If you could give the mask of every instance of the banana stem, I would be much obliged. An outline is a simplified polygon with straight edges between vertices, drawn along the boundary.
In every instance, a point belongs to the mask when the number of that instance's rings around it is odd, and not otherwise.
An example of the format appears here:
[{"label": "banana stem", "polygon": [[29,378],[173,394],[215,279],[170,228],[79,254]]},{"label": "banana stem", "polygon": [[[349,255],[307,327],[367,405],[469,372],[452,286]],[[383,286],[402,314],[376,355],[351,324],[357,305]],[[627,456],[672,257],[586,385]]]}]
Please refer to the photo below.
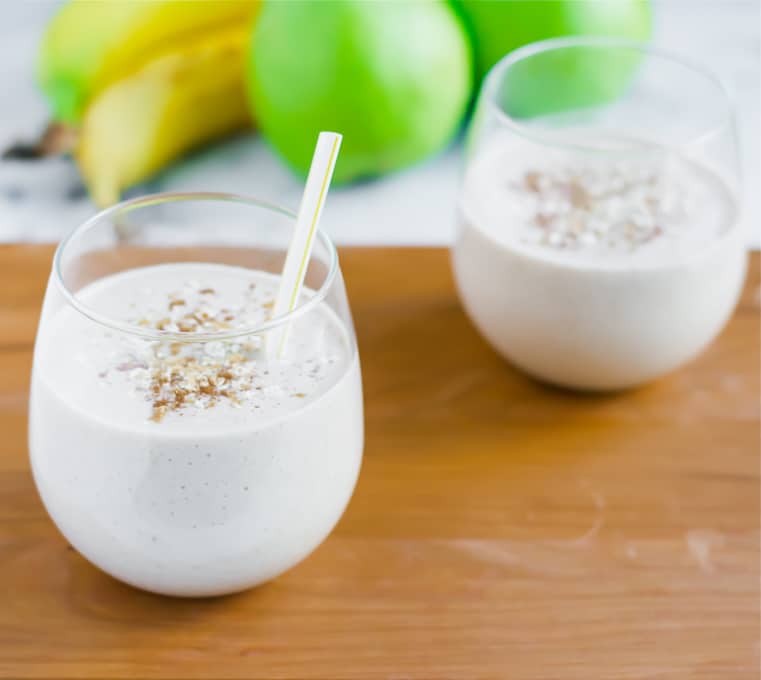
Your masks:
[{"label": "banana stem", "polygon": [[76,147],[78,136],[78,129],[68,124],[50,121],[37,141],[30,142],[20,142],[12,145],[2,152],[2,160],[34,160],[72,153]]}]

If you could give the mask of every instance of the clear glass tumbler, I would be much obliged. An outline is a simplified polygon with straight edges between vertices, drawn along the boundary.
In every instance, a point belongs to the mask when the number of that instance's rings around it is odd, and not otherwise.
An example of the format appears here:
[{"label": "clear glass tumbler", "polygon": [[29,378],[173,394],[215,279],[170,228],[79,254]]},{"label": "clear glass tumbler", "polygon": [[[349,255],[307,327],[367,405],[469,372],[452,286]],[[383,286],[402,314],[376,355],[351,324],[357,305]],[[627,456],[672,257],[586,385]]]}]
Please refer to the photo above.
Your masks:
[{"label": "clear glass tumbler", "polygon": [[746,257],[739,217],[740,208],[737,145],[732,107],[720,82],[699,66],[645,45],[605,38],[561,38],[529,45],[506,56],[486,77],[467,136],[466,161],[459,202],[459,227],[452,254],[456,283],[467,313],[485,338],[509,361],[539,379],[571,388],[608,390],[630,387],[667,373],[696,356],[721,330],[736,304],[744,278]]},{"label": "clear glass tumbler", "polygon": [[[91,562],[122,581],[158,593],[186,596],[214,595],[240,590],[272,578],[302,560],[326,537],[343,513],[356,483],[363,450],[363,399],[357,346],[336,250],[324,232],[318,232],[301,299],[291,313],[271,319],[271,309],[295,218],[289,211],[251,199],[227,194],[192,193],[149,196],[116,205],[82,225],[60,244],[55,256],[36,340],[30,404],[30,454],[35,481],[47,510],[69,542]],[[287,342],[281,354],[267,339],[287,328]]]}]

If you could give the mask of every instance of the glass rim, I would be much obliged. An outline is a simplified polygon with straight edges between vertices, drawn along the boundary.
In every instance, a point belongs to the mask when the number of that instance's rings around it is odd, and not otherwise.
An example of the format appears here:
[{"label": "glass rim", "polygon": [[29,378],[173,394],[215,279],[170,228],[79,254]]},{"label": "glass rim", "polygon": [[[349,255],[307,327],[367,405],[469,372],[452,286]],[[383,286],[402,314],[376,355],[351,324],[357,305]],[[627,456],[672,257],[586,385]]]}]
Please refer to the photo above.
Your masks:
[{"label": "glass rim", "polygon": [[581,143],[563,142],[534,130],[506,112],[495,100],[495,87],[507,71],[516,64],[534,56],[556,50],[584,47],[599,48],[617,48],[630,50],[671,62],[687,69],[711,83],[721,95],[723,106],[721,120],[707,129],[693,136],[686,142],[673,148],[688,146],[699,142],[719,130],[734,126],[734,108],[731,96],[723,82],[714,72],[701,63],[683,55],[656,47],[644,42],[620,38],[599,36],[568,36],[551,38],[530,43],[515,49],[508,53],[492,66],[485,76],[481,90],[482,94],[499,121],[518,135],[543,145],[572,150],[614,155],[631,154],[631,150],[625,151],[595,147]]},{"label": "glass rim", "polygon": [[111,318],[96,311],[78,299],[77,294],[66,285],[61,268],[63,254],[75,239],[101,223],[104,218],[158,204],[186,201],[215,201],[241,204],[279,214],[293,221],[297,216],[294,212],[281,206],[241,194],[222,192],[189,191],[185,192],[164,192],[151,194],[123,201],[98,212],[71,230],[61,241],[57,247],[53,259],[53,279],[68,304],[85,317],[98,324],[117,331],[153,340],[168,340],[180,342],[203,342],[237,338],[243,336],[260,334],[290,323],[316,306],[325,299],[334,282],[338,269],[338,257],[336,248],[329,236],[322,229],[317,228],[315,236],[326,249],[329,257],[328,270],[324,280],[316,291],[292,310],[262,322],[228,330],[193,333],[146,328]]}]

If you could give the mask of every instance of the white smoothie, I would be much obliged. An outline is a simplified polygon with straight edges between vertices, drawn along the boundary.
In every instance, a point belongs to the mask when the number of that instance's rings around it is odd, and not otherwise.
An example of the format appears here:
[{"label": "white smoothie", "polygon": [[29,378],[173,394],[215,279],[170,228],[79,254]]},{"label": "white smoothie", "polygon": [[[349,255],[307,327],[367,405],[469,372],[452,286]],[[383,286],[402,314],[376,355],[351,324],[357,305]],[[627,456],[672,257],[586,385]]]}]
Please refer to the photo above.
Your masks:
[{"label": "white smoothie", "polygon": [[462,187],[459,234],[452,253],[457,286],[469,316],[489,342],[510,361],[538,378],[564,386],[586,389],[619,389],[647,381],[673,369],[698,354],[720,331],[737,302],[745,271],[745,254],[737,223],[737,201],[724,182],[710,170],[662,148],[646,145],[631,149],[632,139],[621,138],[621,145],[632,152],[620,156],[542,148],[513,136],[509,143],[498,138],[470,164]]},{"label": "white smoothie", "polygon": [[77,292],[80,303],[111,319],[133,324],[135,328],[176,333],[171,339],[148,339],[96,324],[68,304],[43,321],[38,334],[30,409],[30,449],[35,480],[48,511],[69,541],[88,559],[117,578],[151,591],[179,595],[210,595],[234,591],[268,580],[300,561],[324,539],[340,517],[352,493],[358,475],[363,445],[362,391],[358,357],[348,330],[324,301],[293,321],[286,353],[281,359],[267,355],[260,336],[246,335],[230,339],[193,342],[194,334],[250,328],[268,318],[279,279],[267,273],[223,265],[183,263],[148,267],[108,276]]}]

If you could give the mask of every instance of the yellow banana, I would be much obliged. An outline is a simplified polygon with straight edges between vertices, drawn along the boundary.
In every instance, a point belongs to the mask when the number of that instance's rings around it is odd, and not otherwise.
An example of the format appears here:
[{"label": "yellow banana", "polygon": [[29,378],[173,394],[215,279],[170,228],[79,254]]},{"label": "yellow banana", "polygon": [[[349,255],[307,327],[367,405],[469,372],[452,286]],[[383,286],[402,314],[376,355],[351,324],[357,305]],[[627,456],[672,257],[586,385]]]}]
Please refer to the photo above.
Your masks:
[{"label": "yellow banana", "polygon": [[10,150],[11,155],[33,157],[73,150],[93,200],[102,207],[118,200],[123,189],[150,176],[185,151],[251,124],[244,94],[244,58],[259,0],[73,0],[63,5],[49,25],[42,43],[38,71],[39,81],[50,102],[54,120],[43,139],[30,146],[20,146]]},{"label": "yellow banana", "polygon": [[138,70],[106,87],[87,106],[80,126],[76,155],[82,175],[96,204],[105,206],[117,201],[123,189],[148,177],[177,156],[196,146],[250,125],[251,121],[244,96],[243,75],[244,57],[250,34],[248,27],[244,25],[212,32],[200,39],[181,45],[142,66]]},{"label": "yellow banana", "polygon": [[49,25],[42,42],[38,67],[38,80],[51,105],[54,119],[59,122],[78,123],[89,101],[108,85],[123,78],[162,53],[170,53],[206,34],[232,26],[242,27],[250,24],[258,4],[255,0],[103,0],[92,1],[72,0],[62,6]]}]

